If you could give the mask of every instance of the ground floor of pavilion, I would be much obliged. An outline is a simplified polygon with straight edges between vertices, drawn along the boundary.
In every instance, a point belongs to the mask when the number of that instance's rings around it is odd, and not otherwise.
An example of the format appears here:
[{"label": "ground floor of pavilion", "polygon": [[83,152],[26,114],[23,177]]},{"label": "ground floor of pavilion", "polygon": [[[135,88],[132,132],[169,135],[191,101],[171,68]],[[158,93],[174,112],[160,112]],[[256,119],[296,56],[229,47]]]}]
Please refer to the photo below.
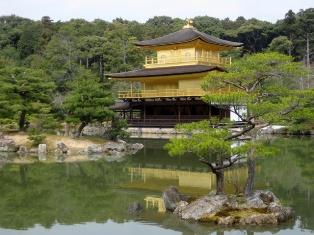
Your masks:
[{"label": "ground floor of pavilion", "polygon": [[208,119],[212,117],[216,117],[222,120],[226,119],[230,119],[230,110],[223,106],[217,107],[217,106],[206,103],[200,99],[198,100],[195,99],[187,100],[167,99],[169,100],[132,100],[121,103],[115,107],[115,111],[119,116],[127,121],[130,127],[173,127],[177,124],[182,123],[186,123]]}]

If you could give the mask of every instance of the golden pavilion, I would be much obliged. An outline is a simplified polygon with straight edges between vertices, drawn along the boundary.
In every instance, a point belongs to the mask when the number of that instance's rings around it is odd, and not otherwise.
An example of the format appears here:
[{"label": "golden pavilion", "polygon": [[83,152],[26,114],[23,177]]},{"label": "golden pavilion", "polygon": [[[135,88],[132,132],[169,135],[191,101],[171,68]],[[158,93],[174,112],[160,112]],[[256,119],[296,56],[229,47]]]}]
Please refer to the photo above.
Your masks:
[{"label": "golden pavilion", "polygon": [[222,118],[226,118],[230,117],[230,113],[204,102],[201,97],[205,94],[201,87],[203,77],[212,71],[225,71],[224,67],[232,62],[231,58],[221,57],[220,53],[237,47],[241,47],[242,43],[228,41],[200,32],[194,28],[191,21],[188,21],[182,30],[154,39],[137,42],[136,45],[143,48],[155,51],[156,56],[152,57],[146,57],[143,69],[132,71],[109,74],[110,79],[124,81],[130,83],[130,90],[118,91],[118,98],[124,102],[114,108],[120,113],[120,116],[127,120],[129,125],[135,127],[172,127],[179,123],[197,121],[209,118],[215,116]]}]

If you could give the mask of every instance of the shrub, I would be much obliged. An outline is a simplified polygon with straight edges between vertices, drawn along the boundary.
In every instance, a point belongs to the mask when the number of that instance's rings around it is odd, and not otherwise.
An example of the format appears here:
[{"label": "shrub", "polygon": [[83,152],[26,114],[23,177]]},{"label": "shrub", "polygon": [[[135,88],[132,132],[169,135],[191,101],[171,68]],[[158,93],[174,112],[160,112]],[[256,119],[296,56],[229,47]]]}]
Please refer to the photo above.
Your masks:
[{"label": "shrub", "polygon": [[28,132],[28,138],[32,143],[33,146],[36,146],[43,143],[46,138],[46,136],[38,131],[39,130],[34,129],[30,129]]}]

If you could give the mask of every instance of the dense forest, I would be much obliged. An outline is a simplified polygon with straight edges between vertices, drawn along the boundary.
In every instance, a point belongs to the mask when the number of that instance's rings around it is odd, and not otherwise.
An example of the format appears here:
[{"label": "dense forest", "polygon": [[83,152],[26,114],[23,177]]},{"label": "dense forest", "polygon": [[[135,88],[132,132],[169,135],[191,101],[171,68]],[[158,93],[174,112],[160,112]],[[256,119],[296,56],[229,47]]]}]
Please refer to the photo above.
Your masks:
[{"label": "dense forest", "polygon": [[[55,22],[48,16],[43,16],[40,22],[12,15],[10,16],[0,16],[0,124],[7,123],[11,120],[15,120],[21,130],[28,126],[30,119],[37,122],[44,122],[41,120],[64,119],[75,120],[81,123],[88,123],[90,118],[86,113],[91,112],[96,113],[92,119],[102,119],[104,114],[97,112],[97,105],[88,110],[80,107],[80,99],[77,95],[83,92],[88,96],[89,91],[95,91],[88,101],[93,104],[101,98],[107,106],[115,102],[107,91],[116,89],[106,78],[106,73],[117,72],[141,68],[143,64],[145,55],[153,52],[141,50],[134,45],[135,41],[146,39],[155,38],[181,29],[185,23],[184,19],[159,16],[150,19],[143,23],[118,18],[110,22],[99,19],[90,22],[83,19],[75,19],[65,22]],[[193,19],[194,26],[200,31],[225,39],[244,43],[243,48],[229,53],[235,58],[248,54],[266,51],[275,51],[293,56],[296,61],[300,61],[309,68],[314,60],[314,7],[296,13],[290,10],[283,18],[275,23],[254,19],[246,19],[240,15],[236,20],[224,19],[219,19],[207,16],[198,16]],[[300,81],[300,88],[310,88],[313,84],[313,76],[310,74]],[[84,81],[84,78],[101,81],[102,86],[109,89],[99,89],[93,85],[75,81]],[[44,128],[50,128],[47,121],[39,125]],[[11,76],[17,77],[16,82],[7,78]],[[110,110],[107,110],[106,115],[110,116]]]}]

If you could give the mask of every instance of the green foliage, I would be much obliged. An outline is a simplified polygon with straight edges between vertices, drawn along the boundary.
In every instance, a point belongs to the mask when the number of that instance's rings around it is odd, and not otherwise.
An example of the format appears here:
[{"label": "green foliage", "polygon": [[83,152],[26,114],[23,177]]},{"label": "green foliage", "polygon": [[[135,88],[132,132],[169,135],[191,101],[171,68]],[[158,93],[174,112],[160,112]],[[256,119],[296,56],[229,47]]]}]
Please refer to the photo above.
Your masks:
[{"label": "green foliage", "polygon": [[219,128],[213,128],[211,121],[204,121],[186,124],[179,125],[175,128],[185,136],[170,139],[170,141],[165,147],[169,152],[170,156],[178,156],[187,153],[191,152],[201,158],[208,159],[218,159],[223,158],[230,157],[232,152],[231,146],[229,141],[224,140],[230,133],[229,129]]},{"label": "green foliage", "polygon": [[260,21],[256,19],[253,18],[244,22],[241,26],[236,29],[227,31],[226,33],[228,37],[232,38],[243,43],[244,43],[244,49],[249,52],[253,52],[254,53],[262,51],[270,42],[272,37],[273,26],[271,23],[264,21]]},{"label": "green foliage", "polygon": [[141,68],[144,61],[144,52],[133,44],[138,40],[133,36],[132,36],[128,28],[127,24],[121,23],[116,21],[104,34],[104,42],[103,47],[104,55],[104,59],[106,62],[105,67],[106,71],[115,72],[126,71]]},{"label": "green foliage", "polygon": [[[98,19],[91,22],[81,19],[75,19],[65,22],[55,22],[48,16],[43,17],[41,21],[35,21],[12,15],[12,16],[0,16],[0,71],[11,70],[15,67],[26,69],[29,76],[42,77],[46,84],[50,86],[54,82],[57,91],[51,96],[51,89],[43,88],[43,92],[38,92],[39,102],[45,106],[34,105],[38,101],[21,103],[21,97],[13,95],[7,82],[0,78],[0,118],[17,122],[21,115],[27,117],[23,129],[28,125],[27,121],[36,122],[33,114],[40,113],[42,109],[48,109],[57,114],[58,118],[65,118],[65,113],[62,105],[64,98],[71,88],[67,85],[80,76],[80,68],[83,67],[95,73],[100,81],[106,81],[103,74],[142,68],[145,55],[151,55],[152,51],[145,51],[138,48],[134,45],[135,41],[154,38],[180,30],[185,23],[183,19],[161,16],[152,18],[144,23],[140,23],[119,18],[109,22]],[[302,61],[305,55],[306,41],[308,37],[311,49],[314,42],[313,31],[313,7],[296,13],[289,11],[283,19],[274,24],[256,19],[246,19],[240,16],[235,21],[228,18],[222,20],[206,16],[198,16],[194,18],[194,25],[200,31],[229,40],[238,41],[244,43],[244,47],[238,50],[223,52],[222,56],[232,56],[239,59],[245,54],[269,50],[283,52],[291,55],[298,61]],[[299,86],[293,76],[282,79],[276,79],[277,87],[273,86],[274,92],[282,97],[276,101],[267,99],[259,109],[254,107],[254,100],[261,97],[249,95],[236,87],[234,92],[222,96],[208,95],[207,100],[216,100],[220,103],[247,103],[254,113],[263,113],[267,110],[274,110],[274,103],[281,103],[282,109],[294,100],[298,99],[298,95],[286,97],[287,93]],[[243,60],[235,61],[230,70],[239,66],[244,69],[238,71],[239,79],[245,86],[249,86],[254,80],[250,66],[262,71],[271,68],[265,62],[260,55],[258,59]],[[302,117],[302,111],[286,118],[290,121],[295,118],[295,128],[310,126],[311,118],[311,107],[307,107],[306,115]],[[287,67],[279,69],[286,71],[296,71],[297,64],[289,63],[281,63]],[[279,121],[278,116],[264,114],[265,119],[273,121]],[[279,55],[273,55],[276,64],[273,69],[278,69]],[[310,77],[297,81],[301,84],[307,82],[311,86]],[[115,86],[122,90],[125,84],[118,82]],[[221,86],[220,82],[210,84],[213,88]],[[47,94],[50,100],[42,101],[41,97]],[[284,91],[282,84],[292,84]],[[248,63],[246,68],[238,63]],[[77,122],[73,116],[66,117]],[[42,75],[34,75],[30,73],[42,73]],[[313,61],[313,52],[309,58]],[[20,110],[27,110],[26,115]],[[306,101],[300,101],[305,106]],[[4,76],[9,77],[11,72]],[[217,72],[217,77],[221,76]],[[117,89],[113,89],[114,94]]]},{"label": "green foliage", "polygon": [[55,118],[54,114],[51,113],[50,109],[45,109],[47,110],[42,110],[42,112],[40,113],[34,114],[30,116],[30,120],[29,120],[31,124],[31,128],[35,129],[39,131],[44,132],[54,133],[56,129],[58,129],[60,126],[60,121]]},{"label": "green foliage", "polygon": [[39,131],[40,130],[34,129],[33,128],[28,131],[28,138],[32,143],[33,146],[38,146],[38,145],[43,143],[46,137],[46,136]]},{"label": "green foliage", "polygon": [[292,45],[293,45],[291,41],[285,36],[279,36],[275,38],[274,38],[269,45],[269,50],[272,51],[278,52],[284,54],[290,54],[291,52]]},{"label": "green foliage", "polygon": [[87,70],[81,69],[77,77],[72,81],[69,84],[70,91],[65,98],[63,105],[63,107],[67,115],[67,119],[71,122],[75,122],[75,121],[86,124],[94,122],[101,122],[112,117],[113,113],[110,109],[110,107],[114,102],[112,95],[110,90],[105,89],[103,85],[100,83],[98,78],[94,74]]},{"label": "green foliage", "polygon": [[29,116],[43,112],[47,112],[50,108],[51,95],[54,88],[54,85],[49,78],[42,70],[30,69],[23,67],[6,67],[0,70],[0,84],[1,82],[0,90],[0,116],[8,118],[15,119],[19,124],[20,129],[25,129],[27,126],[27,119]]},{"label": "green foliage", "polygon": [[239,142],[234,142],[234,144],[228,139],[232,134],[232,132],[228,126],[217,128],[218,120],[208,120],[186,124],[177,125],[176,130],[183,134],[181,136],[170,139],[169,143],[164,146],[169,152],[170,156],[180,156],[188,153],[192,153],[202,159],[206,159],[208,161],[216,161],[220,159],[227,159],[234,155],[246,156],[253,148],[255,156],[265,157],[274,156],[277,154],[277,149],[272,147],[267,140],[251,141]]},{"label": "green foliage", "polygon": [[27,24],[23,29],[21,33],[20,39],[17,45],[17,48],[19,52],[22,59],[23,59],[30,55],[38,52],[41,48],[41,41],[40,43],[41,37],[42,29],[39,24],[34,23],[32,24]]},{"label": "green foliage", "polygon": [[111,122],[111,126],[110,128],[107,132],[108,138],[114,141],[115,141],[119,139],[126,139],[130,137],[130,133],[125,130],[129,127],[128,126],[127,121],[118,117],[114,117]]},{"label": "green foliage", "polygon": [[177,18],[173,18],[166,16],[155,16],[147,21],[144,26],[146,34],[147,34],[149,38],[155,38],[160,37],[165,35],[179,30],[182,29],[182,28],[184,24],[184,20]]},{"label": "green foliage", "polygon": [[218,37],[222,37],[224,33],[223,23],[217,18],[215,18],[207,16],[197,16],[199,17],[195,17],[193,23],[194,21],[194,26],[201,32],[202,32]]},{"label": "green foliage", "polygon": [[[272,52],[262,53],[246,56],[234,62],[228,69],[228,73],[210,73],[207,77],[204,87],[205,90],[210,91],[203,99],[207,102],[234,105],[245,105],[249,111],[249,116],[253,117],[263,122],[273,123],[285,121],[284,114],[295,105],[298,106],[297,102],[303,102],[302,93],[298,89],[298,78],[307,72],[300,63],[293,62],[291,57],[281,54]],[[216,92],[217,89],[223,91],[228,89],[233,92]]]},{"label": "green foliage", "polygon": [[[206,164],[216,174],[217,180],[217,193],[223,193],[223,179],[221,170],[230,167],[241,158],[247,157],[248,161],[249,176],[254,176],[254,157],[271,156],[276,155],[276,150],[259,140],[258,136],[260,128],[265,125],[276,124],[294,125],[296,121],[297,112],[304,109],[307,105],[313,107],[313,96],[312,91],[305,90],[298,90],[298,85],[297,78],[305,74],[305,68],[299,63],[292,61],[292,57],[273,52],[249,55],[235,61],[228,69],[227,73],[217,72],[212,72],[207,75],[203,88],[208,93],[203,97],[204,101],[225,109],[236,114],[243,123],[243,127],[238,131],[234,133],[230,128],[233,122],[228,123],[229,125],[223,126],[219,125],[220,120],[213,121],[213,120],[189,124],[184,124],[177,127],[178,131],[182,133],[182,136],[173,138],[170,141],[165,147],[171,156],[181,155],[191,152],[200,158],[201,162]],[[253,187],[253,177],[248,177],[248,179],[245,191],[246,195],[251,195]],[[250,140],[239,143],[235,142],[239,137],[249,136]],[[242,107],[246,107],[247,112],[243,114],[238,111],[238,107]]]},{"label": "green foliage", "polygon": [[292,132],[309,132],[309,131],[314,129],[314,91],[313,89],[310,89],[306,90],[302,90],[298,92],[298,96],[302,96],[302,100],[299,101],[302,106],[302,109],[297,109],[293,112],[289,113],[286,118],[288,122],[292,124],[289,127]]}]

